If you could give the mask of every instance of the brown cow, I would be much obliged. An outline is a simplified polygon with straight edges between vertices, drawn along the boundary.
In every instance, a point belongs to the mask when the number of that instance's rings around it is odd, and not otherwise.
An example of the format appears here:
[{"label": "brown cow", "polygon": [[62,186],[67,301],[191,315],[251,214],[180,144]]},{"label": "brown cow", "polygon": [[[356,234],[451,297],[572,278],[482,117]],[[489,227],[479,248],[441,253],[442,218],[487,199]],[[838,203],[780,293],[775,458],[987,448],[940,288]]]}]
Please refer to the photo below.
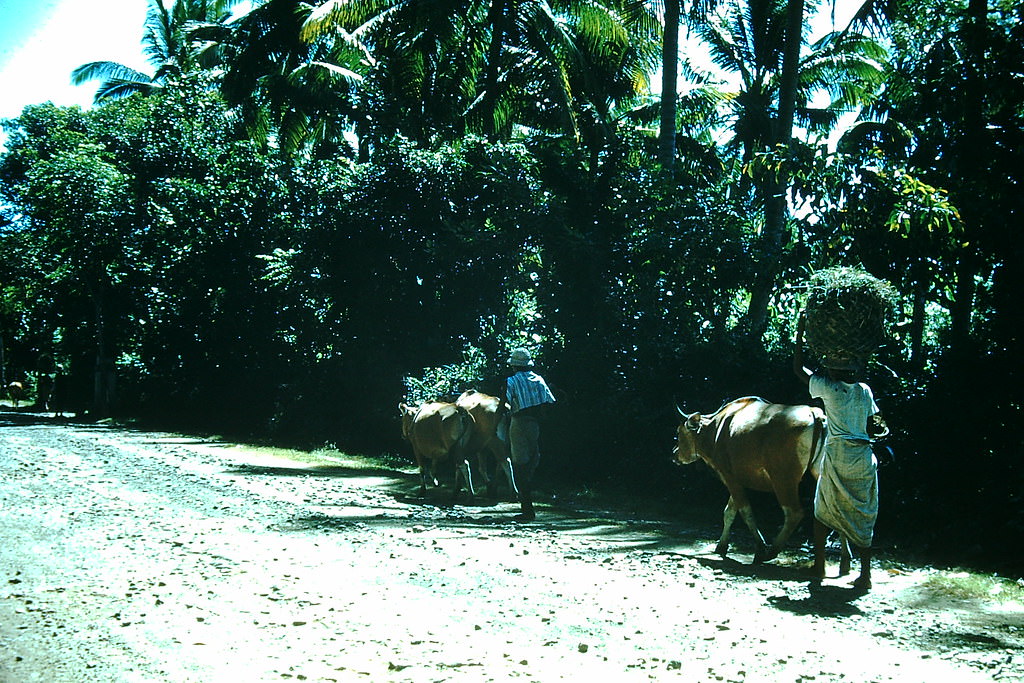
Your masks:
[{"label": "brown cow", "polygon": [[[498,472],[502,472],[511,492],[518,495],[518,491],[514,480],[507,434],[506,418],[509,414],[509,405],[497,397],[469,389],[458,397],[456,404],[471,414],[474,419],[474,431],[467,447],[467,455],[475,454],[480,477],[487,487],[489,497],[496,497]],[[495,468],[494,477],[491,477],[491,467]]]},{"label": "brown cow", "polygon": [[26,392],[25,385],[19,381],[12,381],[7,386],[7,392],[12,402],[13,407],[17,409],[21,400],[24,400],[26,396]]},{"label": "brown cow", "polygon": [[[688,464],[702,458],[716,473],[731,494],[723,514],[724,528],[715,552],[725,557],[728,551],[730,530],[737,513],[741,515],[759,544],[753,561],[761,562],[776,556],[804,516],[798,493],[798,484],[808,470],[816,477],[824,439],[824,414],[819,409],[808,406],[775,404],[756,397],[746,397],[729,402],[712,415],[686,414],[676,406],[682,418],[678,430],[678,442],[673,454],[679,464]],[[747,489],[773,492],[785,514],[784,525],[769,548],[758,528],[746,493]]]},{"label": "brown cow", "polygon": [[457,496],[461,488],[461,482],[464,478],[471,495],[475,493],[466,452],[466,447],[473,433],[473,417],[466,411],[452,403],[440,402],[429,402],[417,407],[400,404],[403,437],[411,443],[416,461],[419,467],[421,480],[420,495],[426,496],[428,475],[434,486],[439,486],[435,475],[437,464],[450,458],[454,460],[456,467],[455,487],[453,497]]}]

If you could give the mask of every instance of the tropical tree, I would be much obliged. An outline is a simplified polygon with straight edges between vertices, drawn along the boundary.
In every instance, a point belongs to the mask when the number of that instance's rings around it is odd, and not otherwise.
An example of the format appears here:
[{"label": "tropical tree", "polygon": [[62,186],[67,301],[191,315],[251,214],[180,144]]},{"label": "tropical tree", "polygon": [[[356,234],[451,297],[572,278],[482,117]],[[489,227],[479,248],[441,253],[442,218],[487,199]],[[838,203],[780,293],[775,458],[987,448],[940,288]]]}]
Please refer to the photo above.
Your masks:
[{"label": "tropical tree", "polygon": [[[660,0],[663,17],[663,24],[661,54],[661,87],[658,159],[663,168],[671,168],[674,164],[677,152],[676,145],[678,105],[678,82],[680,61],[679,48],[679,34],[684,16],[684,5],[682,0]],[[688,23],[695,26],[700,26],[706,23],[721,3],[721,0],[693,0],[685,17]]]},{"label": "tropical tree", "polygon": [[609,123],[612,102],[623,100],[645,90],[654,59],[649,45],[656,26],[649,14],[626,11],[627,5],[613,2],[586,3],[564,2],[455,0],[441,8],[419,2],[396,3],[391,0],[358,3],[330,0],[309,15],[302,32],[309,41],[340,35],[357,39],[374,58],[366,77],[366,91],[374,101],[367,114],[377,119],[383,135],[399,131],[418,141],[428,141],[434,134],[451,141],[471,131],[493,138],[507,139],[518,127],[557,132],[578,139],[587,119],[601,127]]},{"label": "tropical tree", "polygon": [[149,0],[142,41],[145,56],[155,69],[152,75],[116,62],[102,61],[85,63],[72,71],[72,83],[78,86],[98,79],[100,83],[94,98],[97,103],[138,93],[148,94],[162,87],[168,80],[179,76],[194,68],[214,66],[214,53],[193,42],[189,32],[196,23],[225,22],[230,16],[230,8],[240,0],[176,0],[169,6],[162,0]]},{"label": "tropical tree", "polygon": [[[78,108],[61,109],[49,104],[28,107],[19,118],[8,124],[13,133],[9,152],[0,168],[7,187],[6,195],[19,209],[18,234],[30,237],[35,250],[29,263],[36,263],[37,275],[44,274],[50,296],[40,297],[49,302],[63,301],[66,307],[88,306],[90,315],[78,314],[79,325],[88,330],[94,343],[96,375],[94,409],[101,416],[109,413],[113,397],[113,354],[120,336],[118,321],[124,311],[119,304],[126,272],[130,267],[126,252],[135,204],[130,196],[134,178],[123,171],[95,138],[92,122]],[[52,317],[47,327],[54,329]],[[52,303],[51,313],[58,307]]]},{"label": "tropical tree", "polygon": [[[736,149],[753,182],[751,188],[764,210],[764,222],[756,250],[759,275],[751,287],[745,322],[752,339],[760,339],[766,328],[768,309],[784,247],[788,241],[787,212],[788,178],[777,170],[757,173],[759,166],[752,164],[757,156],[792,144],[794,128],[798,123],[812,133],[829,131],[843,112],[854,111],[872,102],[883,82],[887,52],[876,40],[849,30],[830,34],[801,51],[805,15],[803,3],[796,0],[755,0],[746,4],[734,3],[716,20],[698,28],[698,33],[710,48],[714,62],[727,72],[738,75],[740,86],[728,103],[732,117],[732,137],[727,146]],[[814,104],[815,94],[831,94],[830,102],[822,107]]]},{"label": "tropical tree", "polygon": [[360,100],[362,75],[375,60],[361,43],[350,35],[334,34],[308,41],[302,38],[302,28],[313,9],[308,3],[297,0],[267,0],[231,22],[206,25],[196,30],[195,35],[219,46],[225,68],[221,89],[228,103],[239,111],[251,137],[263,145],[272,143],[290,155],[309,143],[318,145],[320,155],[329,155],[340,149],[347,150],[346,131],[366,127]]},{"label": "tropical tree", "polygon": [[1004,230],[1020,214],[1019,165],[1012,161],[1020,144],[1022,125],[1019,79],[1009,65],[1021,57],[1020,3],[976,0],[939,4],[923,1],[902,5],[892,19],[897,64],[878,113],[904,125],[914,134],[908,165],[920,171],[926,181],[948,188],[952,200],[961,210],[966,232],[957,248],[955,286],[950,290],[951,346],[970,354],[975,323],[983,321],[975,316],[977,298],[990,283],[994,269],[1009,273],[1016,269],[1016,260],[1008,255],[1021,250],[1017,232]]}]

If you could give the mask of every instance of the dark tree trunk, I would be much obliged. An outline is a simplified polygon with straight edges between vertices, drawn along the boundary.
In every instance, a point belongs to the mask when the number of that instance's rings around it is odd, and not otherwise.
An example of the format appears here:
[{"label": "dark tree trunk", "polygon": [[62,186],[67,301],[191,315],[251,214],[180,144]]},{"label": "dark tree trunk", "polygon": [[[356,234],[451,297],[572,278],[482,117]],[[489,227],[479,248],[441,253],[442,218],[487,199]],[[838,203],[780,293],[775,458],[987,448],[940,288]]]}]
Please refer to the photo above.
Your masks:
[{"label": "dark tree trunk", "polygon": [[674,165],[676,142],[678,57],[679,44],[678,39],[680,20],[680,0],[665,0],[665,23],[662,48],[662,98],[660,112],[659,161],[664,169],[669,169]]},{"label": "dark tree trunk", "polygon": [[[754,340],[761,340],[767,327],[769,305],[779,272],[782,253],[787,241],[787,229],[788,209],[786,199],[789,177],[781,172],[769,181],[765,188],[764,230],[760,242],[758,275],[753,285],[746,318],[748,332]],[[787,24],[780,85],[778,112],[774,138],[778,145],[788,145],[792,137],[798,83],[804,0],[789,0],[787,7]]]},{"label": "dark tree trunk", "polygon": [[[986,98],[985,67],[988,39],[988,10],[986,0],[969,0],[963,32],[965,52],[964,87],[964,130],[957,155],[963,172],[960,203],[968,231],[976,234],[984,232],[983,222],[987,213],[978,203],[984,201],[984,194],[978,186],[987,174],[985,103]],[[971,334],[977,274],[982,266],[982,260],[975,246],[977,239],[969,239],[970,246],[964,248],[958,258],[953,305],[951,311],[951,351],[955,354],[967,350]]]},{"label": "dark tree trunk", "polygon": [[500,61],[503,48],[509,9],[507,0],[493,0],[487,18],[491,31],[491,38],[488,48],[484,80],[484,93],[482,103],[482,111],[484,131],[488,139],[493,141],[497,138],[498,126],[495,119],[498,97],[498,85],[500,73]]}]

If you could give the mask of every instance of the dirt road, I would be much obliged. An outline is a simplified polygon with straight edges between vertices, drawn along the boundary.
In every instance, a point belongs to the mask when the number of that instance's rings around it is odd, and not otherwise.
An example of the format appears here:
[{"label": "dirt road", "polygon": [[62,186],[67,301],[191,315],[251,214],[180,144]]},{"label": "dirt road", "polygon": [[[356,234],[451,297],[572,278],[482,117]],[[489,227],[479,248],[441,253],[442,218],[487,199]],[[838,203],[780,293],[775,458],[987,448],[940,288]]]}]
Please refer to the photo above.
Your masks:
[{"label": "dirt road", "polygon": [[722,559],[712,553],[714,529],[686,530],[685,521],[643,520],[543,506],[536,524],[513,525],[514,504],[446,506],[415,499],[415,476],[338,459],[305,466],[248,449],[171,435],[62,423],[40,416],[2,413],[0,422],[0,681],[482,681],[959,681],[1024,680],[1024,609],[1016,602],[953,600],[927,588],[932,570],[885,565],[868,595],[848,589],[849,577],[810,585],[795,566],[807,558],[797,549],[769,565],[751,568],[749,554]]}]

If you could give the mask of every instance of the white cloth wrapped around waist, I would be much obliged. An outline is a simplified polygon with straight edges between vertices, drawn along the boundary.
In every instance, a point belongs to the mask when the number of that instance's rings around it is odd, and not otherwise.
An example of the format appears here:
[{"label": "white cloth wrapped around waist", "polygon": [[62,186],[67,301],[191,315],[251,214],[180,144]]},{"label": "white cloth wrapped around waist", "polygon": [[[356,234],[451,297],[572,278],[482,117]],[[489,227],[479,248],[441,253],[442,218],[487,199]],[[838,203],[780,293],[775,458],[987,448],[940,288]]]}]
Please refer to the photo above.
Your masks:
[{"label": "white cloth wrapped around waist", "polygon": [[851,543],[859,547],[870,547],[878,511],[878,493],[877,462],[868,441],[839,438],[830,438],[826,440],[814,502],[814,516],[827,526],[846,536]]}]

